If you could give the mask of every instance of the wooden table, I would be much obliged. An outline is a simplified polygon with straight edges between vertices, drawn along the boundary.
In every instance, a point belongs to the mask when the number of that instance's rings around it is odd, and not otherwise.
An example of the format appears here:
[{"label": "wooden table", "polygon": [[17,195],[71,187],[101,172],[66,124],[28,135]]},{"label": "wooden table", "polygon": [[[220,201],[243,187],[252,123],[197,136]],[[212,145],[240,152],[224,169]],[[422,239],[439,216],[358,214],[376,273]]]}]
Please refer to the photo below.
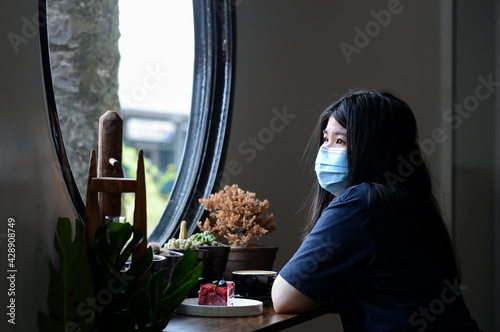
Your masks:
[{"label": "wooden table", "polygon": [[265,304],[263,314],[257,316],[245,317],[223,318],[205,317],[201,317],[178,314],[174,314],[172,319],[163,331],[166,332],[195,332],[212,331],[223,332],[228,331],[232,332],[265,331],[279,331],[299,324],[326,314],[336,312],[334,307],[327,305],[319,307],[309,312],[301,314],[278,314],[274,311],[273,307]]}]

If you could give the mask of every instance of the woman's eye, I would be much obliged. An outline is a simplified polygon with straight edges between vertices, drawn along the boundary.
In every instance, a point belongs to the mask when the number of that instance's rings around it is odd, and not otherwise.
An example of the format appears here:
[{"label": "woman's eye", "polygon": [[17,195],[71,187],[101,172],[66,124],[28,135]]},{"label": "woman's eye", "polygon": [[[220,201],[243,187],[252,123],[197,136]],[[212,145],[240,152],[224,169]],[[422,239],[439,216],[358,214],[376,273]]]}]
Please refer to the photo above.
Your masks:
[{"label": "woman's eye", "polygon": [[336,144],[346,144],[344,143],[346,142],[341,139],[337,139],[336,142]]},{"label": "woman's eye", "polygon": [[328,142],[328,138],[327,137],[323,137],[323,142]]}]

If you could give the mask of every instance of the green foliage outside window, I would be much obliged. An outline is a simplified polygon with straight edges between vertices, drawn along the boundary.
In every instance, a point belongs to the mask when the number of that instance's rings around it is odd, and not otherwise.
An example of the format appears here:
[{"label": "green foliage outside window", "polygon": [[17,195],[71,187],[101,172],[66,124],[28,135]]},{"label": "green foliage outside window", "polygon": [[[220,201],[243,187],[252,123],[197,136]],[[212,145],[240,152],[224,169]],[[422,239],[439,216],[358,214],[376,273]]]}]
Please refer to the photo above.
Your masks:
[{"label": "green foliage outside window", "polygon": [[[161,216],[164,210],[167,205],[170,192],[164,193],[164,188],[175,181],[176,175],[176,169],[174,164],[169,164],[165,172],[160,171],[160,169],[147,158],[144,159],[145,167],[146,191],[147,217],[147,231],[149,236],[158,223]],[[136,178],[137,164],[137,156],[138,152],[136,148],[123,145],[122,161],[125,177]],[[133,224],[134,201],[135,197],[134,194],[122,194],[122,215],[126,216],[128,222]]]}]

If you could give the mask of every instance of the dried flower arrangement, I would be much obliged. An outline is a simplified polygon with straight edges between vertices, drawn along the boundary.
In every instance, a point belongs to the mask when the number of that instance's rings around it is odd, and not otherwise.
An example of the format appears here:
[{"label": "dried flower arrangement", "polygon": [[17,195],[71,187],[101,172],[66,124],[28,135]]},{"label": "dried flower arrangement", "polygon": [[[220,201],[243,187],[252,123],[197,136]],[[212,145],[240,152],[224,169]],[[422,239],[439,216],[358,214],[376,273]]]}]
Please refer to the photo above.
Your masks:
[{"label": "dried flower arrangement", "polygon": [[217,237],[223,237],[227,239],[230,246],[235,247],[247,247],[250,238],[259,238],[263,235],[276,230],[276,225],[272,220],[274,214],[269,214],[263,218],[263,214],[269,207],[269,203],[267,200],[261,201],[255,197],[255,193],[242,190],[235,183],[231,186],[226,185],[219,193],[212,194],[208,199],[198,199],[210,213],[204,223],[198,221],[198,226],[201,231],[208,231]]}]

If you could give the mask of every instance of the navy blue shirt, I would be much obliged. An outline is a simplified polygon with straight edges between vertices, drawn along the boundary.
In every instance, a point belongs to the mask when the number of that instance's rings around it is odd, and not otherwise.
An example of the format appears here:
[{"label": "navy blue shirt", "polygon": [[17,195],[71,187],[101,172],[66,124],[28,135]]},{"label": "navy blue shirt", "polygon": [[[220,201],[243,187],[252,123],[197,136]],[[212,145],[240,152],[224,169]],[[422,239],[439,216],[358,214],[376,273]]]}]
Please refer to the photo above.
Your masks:
[{"label": "navy blue shirt", "polygon": [[324,302],[334,301],[339,311],[345,332],[380,331],[396,331],[400,332],[419,331],[479,331],[464,303],[461,291],[462,286],[455,285],[446,280],[433,256],[427,248],[411,240],[401,226],[406,219],[415,218],[419,211],[395,206],[380,198],[368,199],[370,185],[365,183],[349,188],[334,199],[324,211],[314,227],[293,257],[279,273],[291,285],[315,301]]}]

